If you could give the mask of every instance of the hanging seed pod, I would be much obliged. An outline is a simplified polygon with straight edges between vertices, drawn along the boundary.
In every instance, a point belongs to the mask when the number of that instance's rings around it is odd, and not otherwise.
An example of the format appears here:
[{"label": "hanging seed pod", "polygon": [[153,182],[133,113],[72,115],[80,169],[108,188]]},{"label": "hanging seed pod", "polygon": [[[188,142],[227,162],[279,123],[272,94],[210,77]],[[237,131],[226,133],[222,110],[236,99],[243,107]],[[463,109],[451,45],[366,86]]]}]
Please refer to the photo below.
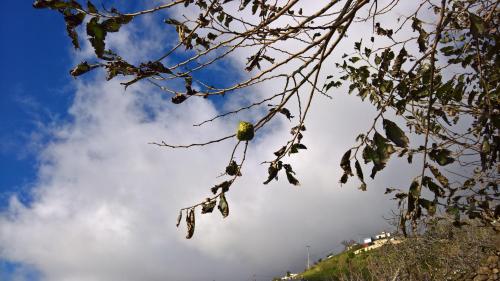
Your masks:
[{"label": "hanging seed pod", "polygon": [[239,124],[238,128],[237,135],[238,140],[243,141],[249,141],[253,139],[254,135],[254,125],[248,122],[240,121]]}]

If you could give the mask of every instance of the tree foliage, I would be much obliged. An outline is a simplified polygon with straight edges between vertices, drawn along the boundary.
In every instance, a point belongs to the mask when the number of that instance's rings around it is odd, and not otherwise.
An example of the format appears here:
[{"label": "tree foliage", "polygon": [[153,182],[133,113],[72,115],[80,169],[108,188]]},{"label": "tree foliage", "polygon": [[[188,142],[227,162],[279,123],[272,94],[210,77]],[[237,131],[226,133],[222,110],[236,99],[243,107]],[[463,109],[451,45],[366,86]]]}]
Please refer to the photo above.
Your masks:
[{"label": "tree foliage", "polygon": [[[237,140],[223,169],[225,180],[211,188],[213,196],[200,203],[181,209],[177,226],[185,213],[189,239],[193,235],[195,223],[195,209],[200,208],[202,213],[211,213],[217,204],[223,218],[229,215],[229,207],[225,195],[242,174],[248,144],[271,120],[284,117],[291,121],[290,136],[268,161],[268,175],[263,184],[268,184],[283,173],[290,184],[298,186],[300,183],[294,170],[286,159],[308,148],[303,144],[307,117],[313,97],[319,95],[329,96],[331,92],[347,91],[378,110],[371,127],[357,136],[355,145],[346,151],[339,164],[343,172],[340,182],[345,183],[355,175],[360,182],[360,190],[366,190],[368,185],[364,170],[371,170],[369,174],[372,179],[385,169],[392,157],[405,157],[409,163],[418,168],[408,188],[387,188],[386,193],[393,193],[402,210],[400,225],[405,234],[409,224],[415,229],[420,218],[446,212],[453,215],[457,226],[463,224],[461,217],[478,218],[486,224],[492,224],[500,215],[498,196],[500,146],[499,67],[499,25],[498,0],[463,0],[415,1],[412,6],[405,1],[379,1],[359,0],[325,1],[320,8],[307,14],[299,7],[305,1],[235,0],[175,0],[152,8],[126,13],[114,8],[100,8],[88,0],[85,4],[74,0],[36,0],[33,7],[55,10],[63,16],[68,34],[74,47],[79,49],[82,31],[95,51],[95,61],[85,61],[74,67],[70,74],[76,77],[98,68],[104,69],[108,80],[121,75],[130,79],[122,85],[127,87],[140,81],[147,81],[171,96],[172,103],[181,104],[193,98],[206,98],[231,94],[270,80],[280,81],[282,88],[255,102],[219,115],[195,125],[202,126],[221,118],[255,108],[270,106],[269,110],[255,118],[255,122],[240,122],[234,134],[199,143],[176,145],[163,141],[154,144],[164,147],[183,148],[207,145],[233,139]],[[165,17],[163,24],[175,29],[177,44],[155,60],[132,64],[107,47],[105,38],[143,15],[160,13]],[[242,72],[248,72],[248,77],[229,85],[213,85],[197,73],[220,63],[241,50],[251,53]],[[370,24],[372,32],[355,39],[353,54],[344,54],[324,83],[320,81],[320,72],[325,70],[325,61],[341,52],[338,46],[350,33],[354,24]],[[394,11],[406,5],[415,8],[403,15]],[[183,16],[168,11],[174,9],[186,12]],[[281,47],[288,42],[295,47],[291,50]],[[381,17],[390,18],[390,22],[378,22]],[[293,65],[294,71],[285,70]]]}]

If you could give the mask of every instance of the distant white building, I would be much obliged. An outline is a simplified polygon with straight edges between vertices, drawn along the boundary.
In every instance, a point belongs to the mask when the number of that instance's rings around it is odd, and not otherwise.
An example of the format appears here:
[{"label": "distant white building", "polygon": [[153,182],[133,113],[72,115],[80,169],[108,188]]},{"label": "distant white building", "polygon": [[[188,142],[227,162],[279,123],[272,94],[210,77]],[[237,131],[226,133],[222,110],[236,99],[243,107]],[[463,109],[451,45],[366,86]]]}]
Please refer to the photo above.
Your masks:
[{"label": "distant white building", "polygon": [[372,242],[372,238],[370,237],[368,238],[364,238],[363,240],[363,244],[368,244]]},{"label": "distant white building", "polygon": [[390,233],[386,232],[381,232],[381,233],[375,236],[375,238],[376,240],[381,239],[389,238],[391,235]]},{"label": "distant white building", "polygon": [[280,279],[283,280],[292,280],[299,275],[296,273],[292,273],[288,276],[285,276]]},{"label": "distant white building", "polygon": [[391,238],[387,237],[388,238],[384,238],[376,240],[369,245],[358,250],[354,251],[354,254],[358,254],[360,253],[369,251],[380,247],[387,243],[394,244],[398,244],[402,242],[402,240],[396,240],[395,238]]}]

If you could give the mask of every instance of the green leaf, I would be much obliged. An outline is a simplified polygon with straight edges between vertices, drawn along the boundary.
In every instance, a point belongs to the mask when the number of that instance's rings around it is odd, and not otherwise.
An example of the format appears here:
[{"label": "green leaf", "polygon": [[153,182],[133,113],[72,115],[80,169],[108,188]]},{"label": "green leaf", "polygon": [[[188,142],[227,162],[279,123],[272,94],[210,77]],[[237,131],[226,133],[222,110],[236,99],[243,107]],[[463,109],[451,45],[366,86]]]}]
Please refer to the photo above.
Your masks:
[{"label": "green leaf", "polygon": [[98,13],[98,11],[94,4],[90,1],[88,0],[87,3],[87,10],[89,13],[93,13],[94,14]]},{"label": "green leaf", "polygon": [[482,18],[472,13],[469,13],[470,25],[470,30],[473,36],[477,38],[478,37],[482,36],[485,32],[486,28],[485,24],[482,19]]},{"label": "green leaf", "polygon": [[229,214],[229,209],[227,201],[225,197],[225,193],[221,193],[221,194],[219,197],[219,201],[218,208],[224,218],[228,216]]},{"label": "green leaf", "polygon": [[190,239],[193,236],[195,228],[195,217],[194,208],[191,208],[188,212],[187,217],[186,215],[187,231],[186,239]]},{"label": "green leaf", "polygon": [[301,149],[306,149],[308,148],[304,145],[300,143],[296,143],[295,145],[294,143],[290,149],[290,152],[291,154],[296,153]]},{"label": "green leaf", "polygon": [[416,180],[414,180],[411,185],[409,189],[408,196],[408,205],[407,209],[408,213],[412,213],[416,209],[417,205],[417,201],[420,196],[420,186],[418,181]]},{"label": "green leaf", "polygon": [[348,61],[352,61],[350,62],[355,63],[361,59],[358,57],[352,57],[348,59],[350,60]]},{"label": "green leaf", "polygon": [[367,144],[363,150],[362,156],[364,160],[365,164],[369,164],[368,163],[373,161],[375,156],[375,152],[372,146],[371,146]]},{"label": "green leaf", "polygon": [[431,165],[428,165],[429,168],[434,177],[438,180],[441,185],[446,188],[449,188],[449,182],[448,178],[447,178],[443,175],[440,172],[437,168]]},{"label": "green leaf", "polygon": [[468,103],[469,106],[471,106],[473,102],[475,97],[476,97],[477,93],[477,91],[471,91],[469,94],[467,103]]},{"label": "green leaf", "polygon": [[359,42],[355,42],[354,44],[355,46],[355,50],[356,50],[360,51],[361,45],[362,42],[360,40]]},{"label": "green leaf", "polygon": [[66,23],[66,28],[68,36],[72,39],[72,43],[75,49],[79,49],[80,48],[78,39],[78,35],[75,29],[82,23],[85,17],[85,13],[81,12],[74,14],[66,10],[62,13],[64,14],[64,19]]},{"label": "green leaf", "polygon": [[[150,61],[151,62],[141,64],[141,68],[146,68],[146,71],[151,72],[149,71],[160,73],[173,74],[173,72],[162,64],[161,62],[157,61],[152,62]],[[187,77],[186,76],[185,81],[188,81],[189,77]]]},{"label": "green leaf", "polygon": [[101,25],[104,30],[108,32],[118,32],[122,25],[125,24],[129,23],[133,18],[133,16],[123,15],[121,16],[120,16],[108,19],[102,22]]},{"label": "green leaf", "polygon": [[37,0],[33,2],[33,7],[37,9],[49,8],[52,9],[60,9],[73,8],[80,7],[80,5],[76,2],[75,1],[69,2],[58,0]]},{"label": "green leaf", "polygon": [[70,71],[70,74],[75,77],[79,76],[97,67],[99,67],[99,65],[90,65],[85,61],[83,61]]},{"label": "green leaf", "polygon": [[487,138],[485,137],[483,140],[481,147],[481,152],[485,154],[489,154],[491,150],[491,148]]},{"label": "green leaf", "polygon": [[217,19],[219,22],[223,22],[223,21],[225,17],[225,13],[221,12],[217,17]]},{"label": "green leaf", "polygon": [[108,19],[102,22],[101,24],[103,28],[106,32],[118,32],[121,26],[121,22],[120,24],[115,18],[110,18],[112,19]]},{"label": "green leaf", "polygon": [[78,35],[74,28],[69,28],[71,27],[67,26],[67,33],[71,40],[72,44],[75,49],[80,49],[80,43],[79,45]]},{"label": "green leaf", "polygon": [[258,1],[254,1],[252,7],[252,14],[254,15],[256,13],[259,6],[259,2]]},{"label": "green leaf", "polygon": [[393,122],[387,119],[383,119],[383,127],[384,127],[387,138],[393,142],[396,146],[401,147],[403,148],[408,147],[409,141],[408,137],[405,134],[402,129],[401,129]]},{"label": "green leaf", "polygon": [[427,49],[426,41],[427,35],[428,34],[424,31],[420,31],[419,34],[419,38],[418,36],[417,41],[419,48],[420,52],[424,53]]},{"label": "green leaf", "polygon": [[418,201],[419,205],[425,209],[426,209],[429,215],[433,216],[436,212],[436,206],[435,202],[433,202],[423,198],[419,198]]},{"label": "green leaf", "polygon": [[225,19],[224,25],[227,27],[229,27],[229,26],[233,19],[233,17],[229,15],[227,15]]},{"label": "green leaf", "polygon": [[405,62],[408,55],[408,54],[405,48],[403,47],[397,55],[392,67],[391,74],[396,77],[397,77],[401,74],[401,70],[402,66]]},{"label": "green leaf", "polygon": [[216,39],[217,37],[217,35],[213,33],[210,32],[207,34],[207,38],[212,41]]},{"label": "green leaf", "polygon": [[83,21],[85,17],[85,13],[81,12],[74,14],[65,11],[64,13],[64,17],[66,24],[72,28],[74,28],[80,25]]},{"label": "green leaf", "polygon": [[87,24],[86,29],[87,27],[87,34],[88,36],[96,38],[98,40],[104,40],[106,36],[106,31],[103,27],[99,22],[99,17],[93,17]]},{"label": "green leaf", "polygon": [[456,160],[454,158],[449,155],[451,155],[451,151],[447,149],[432,149],[429,155],[431,159],[439,164],[439,165],[444,166],[452,163]]},{"label": "green leaf", "polygon": [[32,5],[35,9],[39,9],[48,8],[50,7],[49,2],[50,4],[50,1],[44,0],[37,0],[35,1],[34,1]]},{"label": "green leaf", "polygon": [[241,10],[245,9],[248,4],[249,4],[251,0],[243,0],[243,2],[240,7],[239,10]]},{"label": "green leaf", "polygon": [[419,33],[419,35],[417,41],[419,47],[419,51],[423,53],[424,53],[427,48],[426,41],[426,40],[428,36],[427,32],[422,28],[422,23],[418,18],[414,17],[413,19],[412,17],[412,27],[415,32],[416,29]]},{"label": "green leaf", "polygon": [[435,197],[443,197],[445,193],[444,189],[440,186],[433,182],[432,178],[425,176],[422,181],[422,184],[435,194]]},{"label": "green leaf", "polygon": [[376,132],[373,139],[375,146],[372,156],[372,160],[374,164],[370,178],[374,178],[377,172],[385,168],[386,164],[389,159],[391,154],[395,152],[394,147],[388,143],[388,140],[381,135],[377,132]]},{"label": "green leaf", "polygon": [[103,27],[99,22],[98,23],[99,19],[98,17],[93,17],[87,24],[86,28],[89,39],[90,42],[93,47],[97,57],[102,58],[104,54],[105,48],[105,42],[104,42],[106,35],[106,31]]},{"label": "green leaf", "polygon": [[361,182],[361,184],[360,188],[362,191],[366,191],[366,184],[364,180],[363,172],[361,168],[361,166],[358,160],[356,160],[355,163],[355,167],[356,173],[358,177]]},{"label": "green leaf", "polygon": [[420,186],[417,180],[414,180],[411,185],[409,190],[409,194],[411,197],[418,198],[420,195]]}]

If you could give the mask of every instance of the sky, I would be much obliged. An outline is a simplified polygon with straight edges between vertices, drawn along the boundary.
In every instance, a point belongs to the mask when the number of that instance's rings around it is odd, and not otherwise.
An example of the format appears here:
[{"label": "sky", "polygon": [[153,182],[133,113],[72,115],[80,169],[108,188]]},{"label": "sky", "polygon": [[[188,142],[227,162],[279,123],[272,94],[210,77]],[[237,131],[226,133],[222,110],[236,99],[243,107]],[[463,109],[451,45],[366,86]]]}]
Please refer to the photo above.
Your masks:
[{"label": "sky", "polygon": [[[156,147],[147,143],[163,140],[185,143],[213,138],[233,132],[240,118],[253,118],[250,113],[213,122],[208,126],[195,127],[191,125],[248,101],[245,93],[222,100],[192,99],[178,106],[172,105],[164,94],[144,82],[124,90],[119,80],[105,81],[102,72],[74,80],[68,73],[74,64],[93,55],[87,43],[78,53],[72,49],[61,17],[55,13],[32,9],[30,1],[6,0],[2,7],[10,12],[0,18],[1,43],[0,54],[3,66],[0,71],[0,280],[98,281],[103,280],[237,280],[269,280],[273,277],[304,270],[308,244],[314,261],[340,249],[341,240],[357,240],[391,228],[386,219],[396,206],[384,192],[388,182],[392,184],[407,183],[411,177],[411,168],[385,169],[375,181],[369,181],[368,192],[359,191],[355,180],[341,187],[338,181],[341,175],[340,158],[361,130],[368,128],[375,112],[369,105],[360,103],[358,98],[340,92],[331,99],[320,96],[314,100],[304,139],[308,150],[290,160],[301,182],[301,187],[293,187],[283,180],[263,186],[268,168],[260,162],[270,159],[273,151],[280,147],[290,128],[289,120],[278,120],[262,135],[250,143],[248,157],[241,180],[228,194],[230,216],[224,219],[217,213],[197,217],[196,231],[192,240],[185,240],[185,227],[175,228],[178,210],[208,196],[210,187],[216,184],[232,147],[231,142],[198,149],[173,150]],[[142,61],[168,47],[163,44],[172,34],[158,25],[159,18],[146,18],[109,37],[107,43],[131,60]],[[228,60],[219,71],[230,70],[223,77],[228,80],[237,79],[233,72],[240,67],[243,54]],[[251,90],[256,98],[278,88],[277,84],[269,83]],[[392,160],[388,165],[400,166],[400,160]],[[346,43],[343,50],[353,50]]]}]

